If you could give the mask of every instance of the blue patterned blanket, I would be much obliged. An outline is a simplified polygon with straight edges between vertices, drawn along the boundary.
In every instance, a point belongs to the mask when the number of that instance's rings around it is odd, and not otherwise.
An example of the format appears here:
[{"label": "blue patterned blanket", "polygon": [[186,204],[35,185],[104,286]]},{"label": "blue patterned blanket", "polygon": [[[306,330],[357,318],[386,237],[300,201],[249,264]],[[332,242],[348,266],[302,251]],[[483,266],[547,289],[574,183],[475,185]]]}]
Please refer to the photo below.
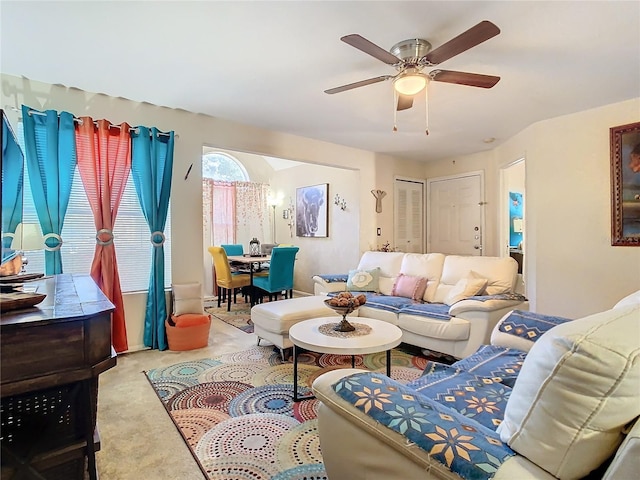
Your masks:
[{"label": "blue patterned blanket", "polygon": [[[478,421],[459,413],[454,408],[443,406],[437,401],[418,392],[413,388],[401,384],[381,374],[367,372],[346,377],[334,385],[334,389],[338,395],[378,422],[401,434],[425,451],[434,459],[465,479],[472,480],[488,480],[493,476],[502,463],[515,454],[509,447],[501,442],[498,434]],[[487,410],[487,406],[478,401],[472,407],[470,403],[468,408],[479,408]],[[470,382],[473,389],[479,387],[478,383],[469,377],[464,377]]]}]

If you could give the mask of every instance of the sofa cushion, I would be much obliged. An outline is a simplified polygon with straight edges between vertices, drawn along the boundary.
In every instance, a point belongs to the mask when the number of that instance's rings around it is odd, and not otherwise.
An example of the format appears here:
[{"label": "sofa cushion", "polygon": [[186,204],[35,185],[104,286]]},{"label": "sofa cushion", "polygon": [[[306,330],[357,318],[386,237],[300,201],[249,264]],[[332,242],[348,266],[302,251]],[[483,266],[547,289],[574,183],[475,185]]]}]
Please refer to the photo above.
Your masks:
[{"label": "sofa cushion", "polygon": [[620,308],[636,306],[640,306],[640,290],[632,293],[626,296],[617,302],[613,308]]},{"label": "sofa cushion", "polygon": [[522,367],[527,352],[515,349],[491,345],[482,345],[475,353],[467,357],[452,364],[451,366],[468,372],[476,376],[490,378],[494,381],[502,383],[510,387],[514,385],[517,377]]},{"label": "sofa cushion", "polygon": [[397,296],[410,298],[414,300],[421,300],[427,287],[427,278],[419,276],[405,275],[407,274],[400,273],[397,278],[392,289],[392,295]]},{"label": "sofa cushion", "polygon": [[386,295],[390,295],[395,278],[400,271],[400,267],[405,254],[401,252],[389,252],[365,251],[361,257],[357,269],[360,270],[368,270],[376,267],[380,267],[379,287],[379,291]]},{"label": "sofa cushion", "polygon": [[482,277],[488,280],[485,292],[488,295],[492,295],[514,291],[517,276],[518,264],[513,258],[507,257],[472,256],[448,255],[444,259],[443,269],[439,284],[436,292],[434,301],[442,303],[449,291],[460,279],[464,277],[472,270]]},{"label": "sofa cushion", "polygon": [[447,294],[444,299],[444,304],[451,305],[459,301],[475,295],[478,295],[483,292],[487,284],[487,279],[473,271],[469,271],[466,276],[460,279]]},{"label": "sofa cushion", "polygon": [[511,392],[511,388],[490,377],[483,378],[457,368],[453,365],[446,368],[441,368],[427,375],[422,376],[406,385],[427,397],[436,401],[444,406],[452,409],[464,416],[471,418],[488,428],[495,430],[501,422]]},{"label": "sofa cushion", "polygon": [[441,253],[430,253],[426,254],[406,253],[403,258],[400,269],[400,273],[407,275],[427,277],[427,287],[424,293],[423,300],[429,302],[433,302],[442,271],[445,255]]},{"label": "sofa cushion", "polygon": [[447,321],[445,321],[421,315],[413,315],[405,313],[403,309],[398,316],[398,326],[402,329],[420,335],[437,339],[455,341],[467,340],[469,338],[470,328],[469,321],[456,317],[454,317]]},{"label": "sofa cushion", "polygon": [[376,267],[368,270],[362,269],[350,270],[348,275],[347,284],[347,291],[372,292],[379,292],[379,281],[380,269]]},{"label": "sofa cushion", "polygon": [[504,420],[498,430],[501,438],[515,450],[560,479],[581,478],[596,468],[613,454],[622,441],[622,432],[625,425],[640,414],[638,395],[640,388],[640,308],[618,308],[561,324],[549,330],[534,344],[526,358],[506,409]]}]

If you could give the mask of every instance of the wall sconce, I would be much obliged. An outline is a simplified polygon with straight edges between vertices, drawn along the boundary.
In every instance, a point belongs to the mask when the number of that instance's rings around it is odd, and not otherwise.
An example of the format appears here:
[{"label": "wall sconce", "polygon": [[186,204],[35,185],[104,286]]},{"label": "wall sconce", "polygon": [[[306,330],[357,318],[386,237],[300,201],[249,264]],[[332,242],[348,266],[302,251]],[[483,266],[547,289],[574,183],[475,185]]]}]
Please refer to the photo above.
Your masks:
[{"label": "wall sconce", "polygon": [[334,204],[336,205],[343,211],[345,211],[347,207],[346,201],[343,197],[342,200],[338,194],[335,195]]},{"label": "wall sconce", "polygon": [[288,208],[284,209],[282,214],[282,218],[288,221],[287,225],[290,229],[290,237],[293,238],[293,231],[295,227],[295,220],[294,213],[295,209],[294,206],[293,201],[290,196],[289,204]]}]

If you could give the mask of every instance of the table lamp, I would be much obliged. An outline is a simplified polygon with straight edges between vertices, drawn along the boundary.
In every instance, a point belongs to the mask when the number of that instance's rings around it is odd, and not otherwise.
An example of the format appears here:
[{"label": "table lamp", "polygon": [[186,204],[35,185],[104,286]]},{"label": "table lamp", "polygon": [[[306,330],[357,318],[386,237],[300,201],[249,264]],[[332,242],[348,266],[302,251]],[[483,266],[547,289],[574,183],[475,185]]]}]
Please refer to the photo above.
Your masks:
[{"label": "table lamp", "polygon": [[19,223],[16,229],[10,248],[17,251],[20,251],[22,256],[22,274],[26,273],[26,266],[28,261],[23,252],[30,251],[35,251],[44,249],[44,238],[39,224],[35,223]]}]

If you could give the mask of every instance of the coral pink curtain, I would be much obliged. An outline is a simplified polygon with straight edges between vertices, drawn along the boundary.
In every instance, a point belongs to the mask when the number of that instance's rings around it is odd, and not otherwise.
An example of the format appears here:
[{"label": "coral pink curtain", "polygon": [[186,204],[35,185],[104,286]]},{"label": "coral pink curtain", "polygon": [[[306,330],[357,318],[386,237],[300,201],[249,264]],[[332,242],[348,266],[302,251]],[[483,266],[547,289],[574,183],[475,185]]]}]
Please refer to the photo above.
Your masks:
[{"label": "coral pink curtain", "polygon": [[203,216],[203,220],[205,227],[205,235],[209,234],[205,244],[207,247],[211,245],[231,244],[236,243],[235,221],[236,213],[236,188],[234,182],[219,181],[205,178],[203,181]]},{"label": "coral pink curtain", "polygon": [[82,122],[76,128],[77,162],[80,175],[93,212],[96,231],[96,247],[91,268],[91,276],[115,307],[112,319],[112,342],[117,353],[128,350],[123,300],[116,258],[113,229],[120,203],[131,168],[131,146],[129,125],[125,123],[115,127],[106,120],[95,121],[89,117],[81,117]]}]

